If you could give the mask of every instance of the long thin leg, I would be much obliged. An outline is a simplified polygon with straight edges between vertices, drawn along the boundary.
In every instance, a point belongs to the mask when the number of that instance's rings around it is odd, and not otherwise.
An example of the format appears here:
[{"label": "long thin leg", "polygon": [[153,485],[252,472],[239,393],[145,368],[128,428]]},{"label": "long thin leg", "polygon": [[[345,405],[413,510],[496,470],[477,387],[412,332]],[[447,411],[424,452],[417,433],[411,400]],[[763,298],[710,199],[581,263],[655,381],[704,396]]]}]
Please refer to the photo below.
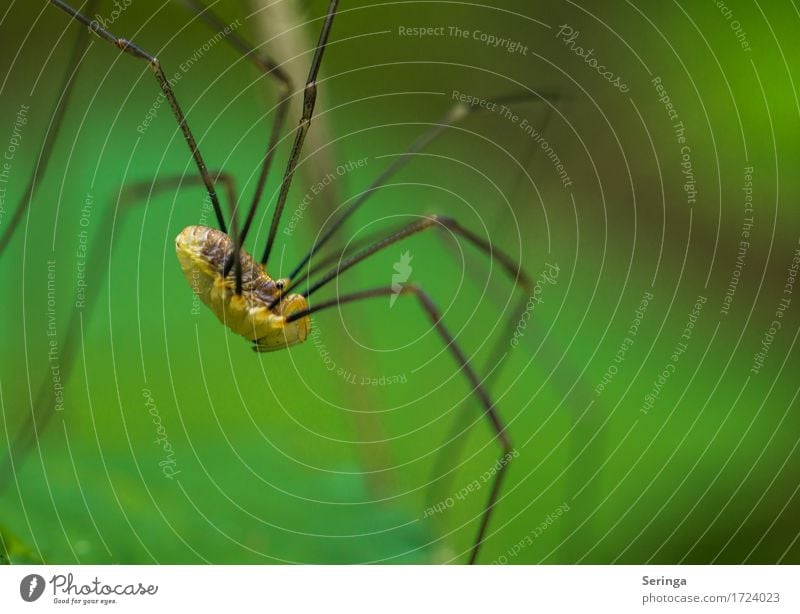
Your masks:
[{"label": "long thin leg", "polygon": [[[196,176],[188,177],[181,175],[150,181],[143,181],[125,186],[119,194],[118,211],[112,202],[103,212],[97,237],[106,239],[106,244],[99,244],[87,258],[86,283],[88,288],[101,288],[106,277],[107,262],[91,254],[107,254],[110,249],[111,233],[114,226],[114,217],[118,214],[117,226],[123,223],[132,206],[158,193],[177,188],[203,186],[201,178]],[[41,384],[29,413],[18,430],[5,457],[0,464],[0,493],[14,476],[11,467],[19,464],[38,439],[40,432],[47,426],[55,411],[52,384],[47,381]],[[68,381],[74,365],[74,359],[80,345],[80,332],[83,319],[90,320],[99,292],[87,292],[82,312],[75,311],[71,314],[64,337],[60,344],[60,365],[62,381]],[[235,189],[232,177],[225,173],[212,171],[210,175],[214,181],[224,185],[232,207],[236,200]]]},{"label": "long thin leg", "polygon": [[90,29],[95,35],[117,47],[123,52],[146,62],[153,72],[162,91],[169,103],[202,178],[205,187],[212,202],[219,227],[223,232],[227,232],[224,218],[214,184],[195,140],[175,95],[158,59],[145,51],[131,41],[118,37],[103,27],[95,20],[90,19],[61,0],[49,0],[50,3],[62,10],[77,21]]},{"label": "long thin leg", "polygon": [[261,259],[261,264],[266,266],[270,255],[288,194],[306,135],[310,126],[316,100],[317,78],[339,0],[331,0],[312,63],[304,90],[303,111],[298,127],[282,183],[263,255]]},{"label": "long thin leg", "polygon": [[[7,227],[0,237],[0,255],[5,250],[25,212],[34,198],[39,185],[38,178],[46,173],[52,151],[72,95],[82,59],[88,47],[88,32],[82,29],[78,34],[59,90],[61,94],[52,113],[52,117],[36,165],[32,171],[25,191],[11,217]],[[87,10],[93,13],[98,0],[91,0],[87,5]]]},{"label": "long thin leg", "polygon": [[[309,287],[302,294],[307,297],[317,291],[349,269],[376,253],[403,239],[428,229],[438,227],[444,227],[467,240],[500,264],[514,281],[526,290],[532,288],[531,280],[516,262],[506,254],[498,249],[493,247],[490,243],[461,226],[452,218],[435,215],[429,215],[419,221],[410,224],[402,229],[364,249],[346,259]],[[297,284],[291,284],[281,297],[286,296]],[[274,307],[282,298],[278,298],[269,307]]]},{"label": "long thin leg", "polygon": [[[469,428],[468,415],[471,408],[463,407],[451,424],[451,429],[445,443],[446,447],[438,457],[431,477],[440,483],[440,489],[447,492],[455,473],[448,460],[460,457],[461,449],[466,441],[465,434]],[[485,374],[484,383],[491,390],[492,382],[499,377],[510,354],[508,341],[512,336],[517,323],[526,311],[529,298],[526,294],[520,298],[518,304],[510,310],[502,334],[496,336],[496,341],[485,364],[486,368],[481,371]],[[541,150],[537,142],[532,142],[522,164],[522,169],[530,169],[534,159]],[[521,191],[526,173],[516,172],[516,177],[508,191],[512,201]],[[493,226],[494,231],[500,230],[504,222],[501,211],[496,217]],[[552,111],[546,114],[539,132],[544,133],[553,115]],[[454,257],[456,252],[449,243],[445,246]],[[500,293],[489,290],[489,296],[496,297]],[[530,320],[529,326],[536,326],[536,320]],[[529,334],[528,339],[536,336]]]},{"label": "long thin leg", "polygon": [[[416,153],[420,152],[450,127],[483,107],[469,106],[459,102],[451,108],[436,124],[427,130],[419,137],[376,178],[365,191],[341,212],[308,252],[295,267],[289,275],[290,279],[294,280],[302,269],[306,266],[314,254],[325,245],[342,226],[346,220],[356,212],[370,197],[379,188],[411,161]],[[509,105],[534,100],[551,101],[555,96],[543,94],[523,92],[490,100],[495,105]]]},{"label": "long thin leg", "polygon": [[[285,68],[294,83],[305,84],[308,68],[308,61],[303,61],[303,57],[316,40],[318,31],[311,32],[307,26],[307,2],[264,0],[250,0],[250,4],[259,10],[252,17],[255,33],[259,40],[269,41],[269,49],[274,58]],[[331,117],[314,117],[314,128],[308,132],[304,146],[305,151],[313,151],[314,155],[299,165],[297,171],[309,185],[330,172],[335,172],[338,147],[332,138]],[[318,228],[324,224],[330,211],[334,211],[343,200],[341,196],[343,185],[339,182],[333,182],[314,197],[316,206],[311,209],[307,222],[311,227]],[[317,106],[325,99],[321,91],[317,89]],[[303,112],[298,104],[297,117]],[[290,106],[289,118],[295,114]]]},{"label": "long thin leg", "polygon": [[300,286],[307,280],[336,264],[343,262],[348,258],[367,247],[401,230],[404,226],[396,225],[391,230],[382,229],[351,241],[343,248],[333,252],[321,258],[314,260],[313,264],[307,267],[296,279],[292,278],[292,284],[296,287]]},{"label": "long thin leg", "polygon": [[[413,294],[418,300],[440,335],[445,345],[456,361],[470,384],[472,392],[477,396],[484,409],[484,413],[501,447],[502,453],[498,461],[499,468],[481,517],[478,531],[469,556],[469,564],[475,563],[481,546],[485,538],[486,531],[511,457],[512,445],[504,424],[489,394],[478,377],[460,346],[442,322],[440,312],[429,295],[417,286],[412,284],[402,287],[400,294]],[[390,286],[372,289],[345,295],[313,305],[307,309],[293,314],[286,319],[290,322],[335,306],[376,297],[392,296],[396,291]]]},{"label": "long thin leg", "polygon": [[[138,201],[169,190],[189,187],[204,186],[203,181],[201,177],[179,174],[153,180],[138,181],[124,186],[121,190],[119,200],[121,209],[126,213],[130,206]],[[222,184],[225,190],[226,199],[229,203],[230,208],[234,207],[236,200],[236,190],[234,178],[229,173],[222,171],[209,171],[209,175],[215,184]]]},{"label": "long thin leg", "polygon": [[[279,139],[286,121],[290,100],[294,87],[289,74],[270,57],[258,51],[235,32],[230,32],[224,40],[249,60],[266,75],[278,82],[278,99],[266,150],[263,159],[255,190],[240,233],[238,237],[234,237],[234,249],[225,264],[223,275],[227,275],[233,266],[240,270],[240,263],[234,261],[239,257],[240,249],[248,234],[258,206],[262,198],[267,179],[273,162]],[[221,31],[226,28],[226,24],[204,3],[197,0],[183,0],[185,4],[205,23],[214,30]],[[237,274],[237,293],[241,293],[241,275]]]},{"label": "long thin leg", "polygon": [[[466,239],[503,267],[509,275],[524,291],[519,303],[520,307],[519,314],[523,311],[533,287],[532,280],[513,259],[503,252],[495,248],[488,242],[461,226],[454,219],[438,216],[429,216],[388,235],[354,254],[341,260],[339,265],[310,286],[303,294],[308,297],[350,268],[383,249],[405,238],[434,227],[444,227]],[[315,305],[314,310],[323,306],[345,301],[345,296]],[[496,498],[502,476],[499,474],[490,497],[492,501]],[[478,540],[482,542],[482,536],[486,529],[488,518],[484,517]],[[492,350],[495,361],[499,350],[499,345]],[[514,321],[512,317],[508,321],[509,330],[513,329]],[[299,280],[287,288],[287,293],[300,282]],[[291,321],[303,316],[295,315],[289,320]],[[473,552],[472,563],[477,553]],[[359,297],[361,292],[351,296]],[[512,313],[519,313],[515,308]],[[497,360],[498,367],[501,360]]]},{"label": "long thin leg", "polygon": [[[437,482],[437,488],[429,489],[433,500],[433,492],[449,492],[455,473],[452,463],[453,459],[459,458],[466,441],[466,435],[472,424],[468,419],[468,415],[472,407],[465,406],[456,411],[455,417],[452,421],[441,452],[437,455],[432,472],[431,483]],[[482,381],[488,389],[492,389],[492,384],[499,376],[509,353],[508,347],[518,321],[521,316],[525,312],[529,296],[521,296],[516,306],[511,310],[501,333],[496,336],[497,340],[489,353],[489,358],[485,361],[487,366],[483,371],[486,375]]]}]

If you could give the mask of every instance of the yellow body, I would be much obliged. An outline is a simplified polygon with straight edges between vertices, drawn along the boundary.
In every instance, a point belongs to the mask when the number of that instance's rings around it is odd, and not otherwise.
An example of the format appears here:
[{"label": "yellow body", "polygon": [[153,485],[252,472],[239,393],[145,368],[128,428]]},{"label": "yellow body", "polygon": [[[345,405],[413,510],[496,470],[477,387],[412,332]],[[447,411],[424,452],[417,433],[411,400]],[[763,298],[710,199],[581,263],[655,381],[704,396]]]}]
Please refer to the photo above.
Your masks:
[{"label": "yellow body", "polygon": [[203,226],[191,226],[184,229],[176,238],[176,253],[182,269],[194,292],[216,315],[220,321],[234,332],[254,342],[256,351],[270,351],[284,348],[306,340],[310,331],[310,318],[306,316],[288,324],[285,319],[293,313],[306,309],[308,305],[305,297],[295,294],[287,295],[271,311],[267,306],[282,294],[281,284],[271,278],[260,264],[256,262],[245,252],[241,251],[243,290],[241,295],[236,295],[236,286],[233,271],[225,278],[222,274],[225,260],[233,248],[231,239],[223,232]]}]

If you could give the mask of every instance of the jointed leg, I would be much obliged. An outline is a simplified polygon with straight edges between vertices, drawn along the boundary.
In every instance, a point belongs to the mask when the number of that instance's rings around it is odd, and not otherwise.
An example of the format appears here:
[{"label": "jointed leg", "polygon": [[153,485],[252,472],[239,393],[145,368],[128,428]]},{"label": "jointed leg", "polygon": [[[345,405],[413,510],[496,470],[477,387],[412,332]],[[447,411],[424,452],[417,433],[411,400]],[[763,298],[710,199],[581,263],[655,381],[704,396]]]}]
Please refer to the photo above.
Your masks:
[{"label": "jointed leg", "polygon": [[[455,472],[449,463],[449,459],[458,458],[466,440],[465,434],[471,426],[468,417],[471,408],[464,406],[451,423],[451,429],[445,443],[446,449],[438,456],[432,478],[440,483],[440,488],[447,492]],[[496,336],[496,341],[490,352],[485,369],[482,370],[485,385],[491,389],[491,383],[499,377],[509,355],[509,341],[512,337],[517,324],[527,309],[527,304],[530,298],[526,292],[509,312],[502,333]],[[522,168],[526,172],[516,172],[514,181],[508,191],[510,198],[514,200],[521,195],[528,169],[530,169],[534,159],[541,150],[537,142],[532,142],[522,162]],[[500,230],[503,224],[502,213],[498,213],[492,226],[494,231]],[[553,112],[549,111],[544,118],[540,132],[544,133],[552,118]],[[448,243],[443,246],[455,257],[455,251],[452,245]],[[489,297],[501,296],[502,292],[489,291]],[[536,322],[531,320],[530,325],[535,326]]]},{"label": "jointed leg", "polygon": [[[407,237],[427,229],[442,226],[466,239],[491,258],[499,263],[516,283],[525,291],[520,303],[523,308],[532,290],[532,280],[512,258],[472,232],[463,228],[454,219],[437,216],[428,216],[420,221],[412,223],[350,256],[340,261],[339,265],[310,286],[302,295],[308,297],[347,270],[381,250]],[[393,294],[391,288],[383,288],[344,296],[317,304],[305,311],[294,314],[287,320],[292,321],[324,308],[360,299]],[[491,510],[498,495],[508,458],[500,462],[501,467],[492,489],[480,527],[477,540],[469,561],[474,562],[480,544],[483,540]],[[428,296],[411,285],[402,292],[413,292],[419,296],[429,314],[435,314],[434,323],[447,341],[449,334],[439,321],[438,314]],[[482,384],[478,396],[485,408],[492,405]],[[479,381],[469,364],[470,381]],[[490,419],[497,418],[496,412],[487,412]],[[456,345],[456,358],[463,357]],[[291,285],[286,294],[299,283],[299,280]],[[510,451],[510,445],[504,447],[504,455]],[[509,326],[513,328],[513,321],[509,319]]]},{"label": "jointed leg", "polygon": [[361,251],[365,248],[402,230],[403,225],[394,225],[390,230],[382,229],[359,238],[352,240],[342,248],[323,257],[314,261],[312,265],[308,266],[297,278],[291,278],[292,286],[299,287],[309,279],[328,269],[333,265],[344,262],[348,258]]},{"label": "jointed leg", "polygon": [[[374,190],[386,181],[411,159],[411,155],[421,150],[443,131],[445,125],[451,125],[459,107],[457,104],[441,122],[444,126],[438,125],[428,131],[391,164],[352,205],[348,206],[341,216],[334,221],[331,228],[317,241],[311,250],[289,276],[296,288],[306,279],[313,277],[321,269],[337,261],[341,261],[370,244],[398,232],[400,227],[391,232],[381,231],[349,243],[343,250],[329,254],[309,265],[314,254],[321,249],[352,213],[367,200]],[[530,95],[521,95],[495,99],[496,104],[518,102],[530,100]],[[535,153],[539,148],[537,143],[531,147],[522,167],[528,169]],[[517,192],[522,182],[523,172],[510,192]],[[499,219],[494,227],[500,228]]]},{"label": "jointed leg", "polygon": [[[506,254],[494,248],[490,243],[461,226],[454,219],[437,216],[428,216],[401,229],[346,258],[303,293],[307,297],[337,277],[345,271],[383,249],[407,237],[427,229],[442,226],[464,238],[501,265],[512,278],[526,291],[522,301],[526,301],[532,287],[531,280],[513,259]],[[458,346],[440,320],[439,314],[429,296],[413,285],[402,288],[401,293],[414,293],[420,300],[451,351],[463,368],[499,437],[504,430],[488,394]],[[470,556],[470,563],[474,562],[484,537],[492,509],[499,493],[508,459],[506,455],[512,450],[506,436],[500,438],[503,445],[503,457],[484,512],[476,541]],[[390,287],[349,294],[314,305],[307,310],[295,313],[287,319],[290,322],[328,307],[371,297],[392,295],[394,289]]]},{"label": "jointed leg", "polygon": [[[455,416],[451,423],[449,431],[440,454],[437,455],[432,472],[431,483],[437,482],[437,489],[431,488],[431,499],[434,492],[449,492],[455,472],[452,461],[461,457],[461,453],[466,441],[466,434],[474,423],[468,416],[472,407],[466,405],[455,412]],[[488,389],[492,389],[492,383],[496,381],[502,371],[503,366],[509,354],[509,341],[512,337],[519,318],[525,311],[529,299],[528,295],[522,295],[515,307],[511,309],[502,332],[497,335],[497,341],[491,349],[485,364],[483,384]]]},{"label": "jointed leg", "polygon": [[[315,253],[321,249],[343,225],[345,221],[357,211],[370,197],[373,193],[412,160],[415,154],[421,151],[431,143],[448,128],[482,108],[459,103],[451,108],[440,121],[426,131],[416,140],[381,173],[364,192],[341,212],[289,275],[290,279],[294,280],[311,259]],[[551,100],[554,96],[525,92],[497,98],[489,102],[498,105],[508,105],[535,100]]]},{"label": "jointed leg", "polygon": [[[376,253],[405,238],[431,228],[443,227],[467,240],[500,264],[514,281],[520,284],[523,289],[531,289],[531,280],[515,261],[502,251],[494,247],[484,239],[459,225],[454,219],[436,215],[430,215],[419,221],[410,224],[391,235],[375,243],[343,261],[335,268],[314,283],[302,293],[306,298],[352,267]],[[290,291],[296,287],[297,283],[292,283],[281,296],[287,296]],[[274,307],[282,298],[278,298],[270,307]]]},{"label": "jointed leg", "polygon": [[219,227],[222,231],[226,233],[226,225],[214,184],[181,108],[175,96],[169,81],[164,72],[158,59],[148,53],[130,41],[116,36],[98,23],[79,12],[61,0],[49,0],[50,3],[57,7],[88,28],[97,36],[119,48],[123,52],[146,62],[153,72],[160,87],[171,107],[202,178],[205,187],[212,202]]},{"label": "jointed leg", "polygon": [[[88,46],[88,34],[85,30],[81,30],[76,39],[61,86],[58,91],[62,93],[53,111],[51,120],[36,164],[31,174],[27,187],[16,208],[5,230],[0,238],[0,255],[4,250],[9,242],[25,211],[34,197],[38,187],[38,178],[46,172],[50,157],[72,94],[82,58],[85,54]],[[91,0],[87,6],[88,12],[93,12],[98,0]]]},{"label": "jointed leg", "polygon": [[[512,445],[503,422],[487,391],[475,372],[466,356],[452,335],[442,322],[440,313],[430,296],[418,287],[413,285],[407,285],[400,290],[400,294],[412,294],[417,298],[447,347],[470,384],[472,391],[478,398],[484,410],[484,414],[501,446],[500,466],[482,514],[478,531],[469,556],[469,564],[474,563],[484,540],[489,521],[498,497],[512,450]],[[286,318],[290,322],[331,307],[371,298],[392,296],[396,291],[390,286],[348,294],[316,304],[303,311],[297,312]]]},{"label": "jointed leg", "polygon": [[[204,186],[202,178],[195,176],[190,176],[179,174],[156,179],[139,181],[123,186],[120,192],[119,199],[123,214],[127,212],[129,206],[137,202],[166,191],[190,187]],[[225,195],[231,209],[235,206],[236,198],[236,191],[234,178],[229,173],[222,171],[209,171],[209,175],[214,184],[222,184],[225,190]]]},{"label": "jointed leg", "polygon": [[[86,285],[90,288],[100,288],[106,278],[108,263],[92,254],[108,254],[110,250],[115,216],[117,216],[117,226],[123,223],[131,207],[158,193],[181,187],[202,186],[200,177],[175,176],[153,181],[142,181],[124,187],[120,193],[118,211],[113,201],[103,212],[98,233],[98,239],[105,239],[108,243],[95,245],[87,258]],[[0,465],[0,493],[14,474],[11,470],[12,463],[20,464],[54,414],[52,382],[44,381],[41,385],[28,414],[13,439],[6,457]],[[71,313],[64,337],[59,343],[60,371],[62,380],[67,382],[71,374],[76,354],[79,350],[82,321],[90,321],[99,293],[95,291],[87,293],[82,312]],[[224,184],[232,207],[235,200],[235,190],[232,178],[223,172],[210,172],[211,180]]]},{"label": "jointed leg", "polygon": [[[278,100],[266,151],[262,163],[255,190],[240,233],[236,231],[232,232],[234,243],[234,250],[226,262],[224,270],[225,276],[234,266],[238,270],[236,278],[237,282],[237,293],[241,293],[241,282],[240,263],[235,261],[239,258],[241,246],[247,236],[263,193],[277,147],[277,143],[284,127],[291,95],[294,89],[290,75],[270,57],[256,50],[235,32],[229,32],[223,39],[245,57],[252,61],[258,69],[278,83]],[[226,29],[226,24],[200,0],[184,0],[185,4],[212,29],[219,31]],[[233,219],[232,225],[237,224]]]},{"label": "jointed leg", "polygon": [[266,265],[273,246],[284,207],[307,132],[311,124],[316,98],[317,78],[339,0],[331,0],[315,53],[304,90],[303,111],[298,127],[282,183],[263,255],[261,259],[261,264]]}]

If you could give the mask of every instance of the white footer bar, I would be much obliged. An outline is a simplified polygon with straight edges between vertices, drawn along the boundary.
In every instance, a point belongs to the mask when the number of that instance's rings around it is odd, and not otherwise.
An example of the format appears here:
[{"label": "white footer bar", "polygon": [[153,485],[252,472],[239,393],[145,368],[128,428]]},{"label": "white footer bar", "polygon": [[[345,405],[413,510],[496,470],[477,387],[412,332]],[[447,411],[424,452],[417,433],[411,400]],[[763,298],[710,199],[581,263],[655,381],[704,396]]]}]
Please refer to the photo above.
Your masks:
[{"label": "white footer bar", "polygon": [[494,614],[520,612],[743,612],[800,613],[800,566],[503,566],[126,566],[13,566],[0,569],[0,612],[178,612],[189,606],[203,611],[254,612],[320,612],[373,613],[446,612]]}]

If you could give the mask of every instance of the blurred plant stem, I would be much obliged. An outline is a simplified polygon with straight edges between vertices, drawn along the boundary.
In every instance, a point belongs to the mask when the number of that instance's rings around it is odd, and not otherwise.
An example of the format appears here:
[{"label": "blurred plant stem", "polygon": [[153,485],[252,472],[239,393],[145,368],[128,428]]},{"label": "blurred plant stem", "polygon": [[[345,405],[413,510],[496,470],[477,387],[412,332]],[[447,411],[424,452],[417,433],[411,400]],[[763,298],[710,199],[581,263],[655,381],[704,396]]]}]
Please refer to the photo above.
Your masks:
[{"label": "blurred plant stem", "polygon": [[[296,1],[251,0],[257,30],[255,36],[257,41],[269,41],[267,46],[269,55],[288,72],[299,97],[307,79],[311,53],[316,43],[321,21],[309,21]],[[337,165],[335,148],[331,143],[333,136],[328,119],[323,113],[327,106],[328,94],[324,85],[318,89],[315,115],[304,145],[304,157],[313,154],[301,167],[303,183],[309,186],[331,173],[335,174]],[[391,489],[391,472],[374,472],[393,464],[386,443],[356,446],[360,453],[359,466],[367,472],[365,479],[370,496],[382,495]],[[305,237],[309,243],[333,210],[342,203],[338,182],[333,182],[316,196],[314,205],[310,207]],[[386,441],[379,418],[363,411],[349,412],[353,419],[353,428],[360,441]],[[347,405],[359,409],[381,406],[375,392],[363,386],[352,386],[347,392]],[[348,351],[348,360],[352,372],[368,373],[363,354]],[[290,106],[287,118],[288,129],[294,130],[300,117],[300,100],[296,95],[297,103]],[[337,251],[343,244],[343,239],[349,235],[346,222],[340,233],[328,245],[328,251]],[[335,335],[334,342],[340,346],[353,342],[333,326],[326,329],[326,334]],[[325,73],[324,61],[320,75]]]}]

